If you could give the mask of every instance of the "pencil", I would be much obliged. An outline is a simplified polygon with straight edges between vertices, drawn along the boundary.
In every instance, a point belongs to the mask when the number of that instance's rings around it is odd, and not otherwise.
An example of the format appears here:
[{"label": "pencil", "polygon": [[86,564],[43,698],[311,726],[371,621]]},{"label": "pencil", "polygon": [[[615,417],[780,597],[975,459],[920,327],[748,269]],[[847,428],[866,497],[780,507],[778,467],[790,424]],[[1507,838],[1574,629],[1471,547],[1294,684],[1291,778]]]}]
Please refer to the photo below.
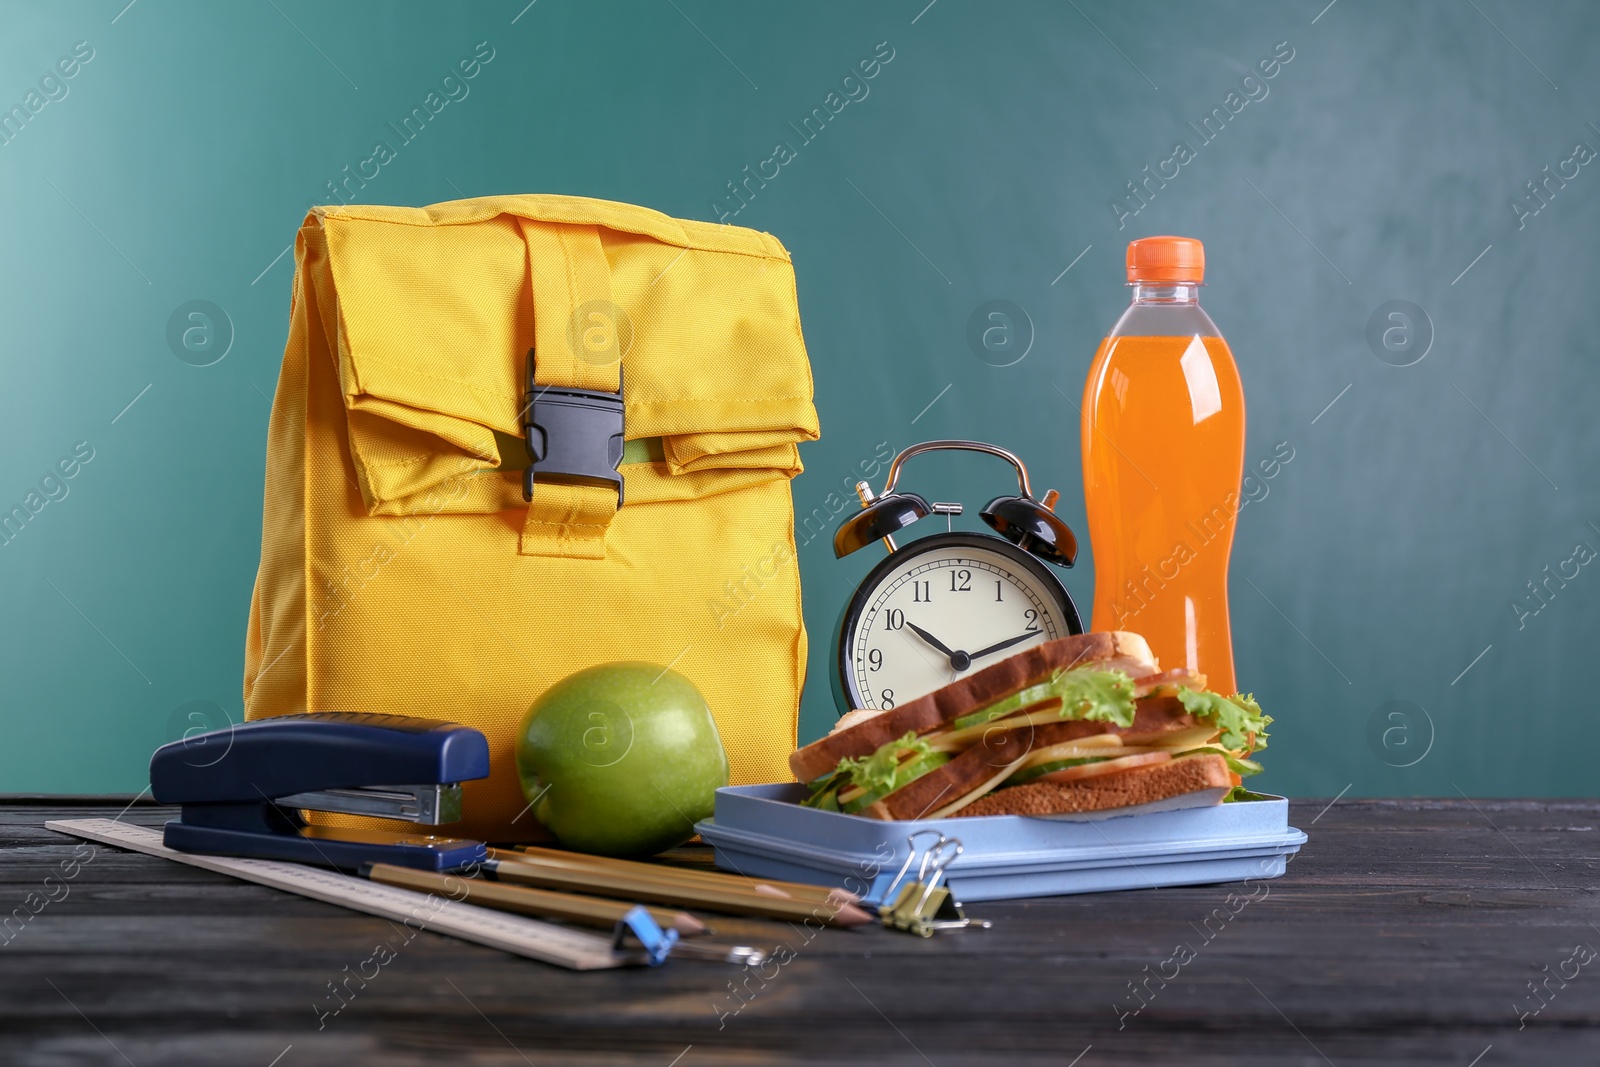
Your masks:
[{"label": "pencil", "polygon": [[657,854],[654,858],[659,861],[691,869],[708,870],[715,870],[714,852],[713,848],[687,844]]},{"label": "pencil", "polygon": [[[504,884],[442,874],[376,862],[363,871],[371,881],[427,892],[441,893],[451,898],[482,906],[545,918],[552,918],[603,929],[613,929],[633,905],[628,902]],[[708,929],[704,923],[686,912],[647,908],[655,922],[664,929],[676,929],[683,937],[704,934]]]},{"label": "pencil", "polygon": [[873,917],[865,910],[841,898],[799,899],[741,888],[725,888],[622,872],[512,860],[493,853],[483,867],[499,880],[548,889],[570,891],[734,914],[789,920],[814,919],[830,926],[852,926],[873,922]]},{"label": "pencil", "polygon": [[622,860],[560,852],[544,855],[518,851],[507,853],[492,851],[491,857],[505,862],[595,876],[603,878],[614,875],[648,880],[651,884],[678,886],[688,890],[710,889],[806,902],[818,907],[829,908],[858,902],[858,897],[841,889],[793,883],[773,883],[714,872],[691,872]]},{"label": "pencil", "polygon": [[661,880],[755,892],[823,903],[841,902],[855,904],[860,897],[841,888],[752,877],[717,871],[695,870],[531,846],[519,846],[514,852],[496,851],[493,856],[497,859],[555,865],[583,870],[612,871]]}]

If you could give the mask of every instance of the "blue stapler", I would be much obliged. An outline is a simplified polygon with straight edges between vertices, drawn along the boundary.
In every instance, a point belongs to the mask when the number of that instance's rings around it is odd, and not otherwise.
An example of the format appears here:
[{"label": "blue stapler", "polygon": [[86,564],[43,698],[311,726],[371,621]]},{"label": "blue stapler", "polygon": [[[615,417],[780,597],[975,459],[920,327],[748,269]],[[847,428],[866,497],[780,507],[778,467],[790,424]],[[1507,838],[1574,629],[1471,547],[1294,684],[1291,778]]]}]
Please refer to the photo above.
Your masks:
[{"label": "blue stapler", "polygon": [[164,844],[178,851],[295,861],[355,871],[370,861],[443,872],[487,858],[483,842],[428,834],[307,825],[299,809],[355,814],[435,826],[460,819],[461,782],[489,776],[488,742],[479,731],[455,724],[395,715],[351,713],[311,713],[260,720],[168,743],[155,751],[150,764],[151,789],[157,802],[182,805],[181,817],[165,825]]}]

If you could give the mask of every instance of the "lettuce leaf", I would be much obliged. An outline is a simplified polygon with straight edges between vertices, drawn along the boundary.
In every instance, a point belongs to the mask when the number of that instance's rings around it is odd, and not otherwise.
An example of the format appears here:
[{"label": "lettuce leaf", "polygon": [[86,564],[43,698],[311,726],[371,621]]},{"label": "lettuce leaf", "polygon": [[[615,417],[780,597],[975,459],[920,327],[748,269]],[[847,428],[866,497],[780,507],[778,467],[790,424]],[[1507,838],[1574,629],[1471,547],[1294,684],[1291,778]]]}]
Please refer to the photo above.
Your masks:
[{"label": "lettuce leaf", "polygon": [[800,803],[804,806],[833,811],[838,811],[837,793],[844,783],[844,777],[835,771],[809,782],[810,794]]},{"label": "lettuce leaf", "polygon": [[895,781],[904,753],[913,753],[913,758],[932,754],[929,742],[917,738],[915,732],[908,732],[903,737],[882,746],[869,756],[861,758],[845,758],[839,762],[835,773],[843,773],[852,785],[868,791],[888,791]]},{"label": "lettuce leaf", "polygon": [[1254,750],[1266,749],[1268,736],[1265,727],[1274,720],[1263,713],[1259,705],[1250,694],[1236,694],[1232,697],[1224,697],[1218,694],[1181,687],[1178,692],[1178,698],[1187,712],[1197,718],[1214,725],[1222,732],[1218,742],[1225,748],[1237,751],[1251,747],[1248,734],[1255,734]]},{"label": "lettuce leaf", "polygon": [[994,720],[1032,705],[1058,697],[1061,701],[1060,719],[1065,720],[1088,720],[1108,722],[1125,728],[1132,725],[1136,711],[1131,678],[1124,671],[1077,668],[1070,670],[1058,670],[1047,680],[1024,689],[978,711],[957,719],[953,725],[960,728]]},{"label": "lettuce leaf", "polygon": [[[842,759],[833,772],[811,784],[812,794],[802,803],[808,807],[852,813],[870,804],[950,760],[950,753],[932,752],[930,742],[918,738],[913,731],[882,746],[867,757]],[[851,787],[860,788],[864,792],[854,800],[841,804],[838,798],[839,791]]]},{"label": "lettuce leaf", "polygon": [[[836,783],[814,793],[801,802],[803,806],[813,807],[821,810],[837,812],[840,810],[838,799],[838,788]],[[827,781],[832,782],[831,776]]]},{"label": "lettuce leaf", "polygon": [[929,752],[916,755],[900,764],[890,781],[882,788],[869,789],[853,799],[839,804],[840,810],[848,814],[854,814],[951,760],[951,754],[943,752]]}]

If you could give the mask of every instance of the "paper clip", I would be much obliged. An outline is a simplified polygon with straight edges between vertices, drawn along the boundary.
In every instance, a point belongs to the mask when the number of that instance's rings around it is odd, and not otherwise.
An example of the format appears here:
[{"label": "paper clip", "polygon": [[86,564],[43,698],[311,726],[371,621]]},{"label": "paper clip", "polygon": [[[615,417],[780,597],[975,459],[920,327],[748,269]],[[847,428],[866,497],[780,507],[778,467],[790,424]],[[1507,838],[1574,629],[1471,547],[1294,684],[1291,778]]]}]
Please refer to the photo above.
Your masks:
[{"label": "paper clip", "polygon": [[[962,929],[971,926],[990,928],[990,921],[966,918],[961,903],[954,898],[946,880],[947,868],[965,851],[961,840],[947,837],[937,830],[921,830],[908,836],[909,853],[903,865],[882,896],[878,911],[881,920],[885,926],[927,937],[940,930]],[[937,839],[923,851],[915,881],[906,882],[905,878],[917,853],[917,837],[930,836]]]},{"label": "paper clip", "polygon": [[653,919],[643,906],[636,905],[627,912],[617,924],[612,943],[613,950],[624,950],[623,940],[631,932],[644,948],[649,966],[658,966],[666,961],[679,939],[679,932],[674,929],[663,930]]}]

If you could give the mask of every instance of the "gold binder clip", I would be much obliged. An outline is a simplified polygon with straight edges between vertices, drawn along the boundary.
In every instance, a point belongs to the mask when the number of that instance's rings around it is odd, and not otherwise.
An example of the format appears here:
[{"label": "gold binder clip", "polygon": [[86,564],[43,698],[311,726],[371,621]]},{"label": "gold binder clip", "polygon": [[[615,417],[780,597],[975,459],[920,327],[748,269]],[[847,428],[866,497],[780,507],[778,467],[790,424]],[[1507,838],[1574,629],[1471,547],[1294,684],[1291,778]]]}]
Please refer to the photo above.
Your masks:
[{"label": "gold binder clip", "polygon": [[[938,931],[971,927],[990,928],[991,922],[966,918],[961,903],[954,898],[946,880],[947,869],[965,850],[959,839],[950,838],[935,830],[922,830],[908,836],[909,853],[900,870],[884,893],[878,915],[885,926],[927,937]],[[905,878],[917,853],[917,837],[930,836],[938,839],[923,850],[915,881],[906,882]]]}]

